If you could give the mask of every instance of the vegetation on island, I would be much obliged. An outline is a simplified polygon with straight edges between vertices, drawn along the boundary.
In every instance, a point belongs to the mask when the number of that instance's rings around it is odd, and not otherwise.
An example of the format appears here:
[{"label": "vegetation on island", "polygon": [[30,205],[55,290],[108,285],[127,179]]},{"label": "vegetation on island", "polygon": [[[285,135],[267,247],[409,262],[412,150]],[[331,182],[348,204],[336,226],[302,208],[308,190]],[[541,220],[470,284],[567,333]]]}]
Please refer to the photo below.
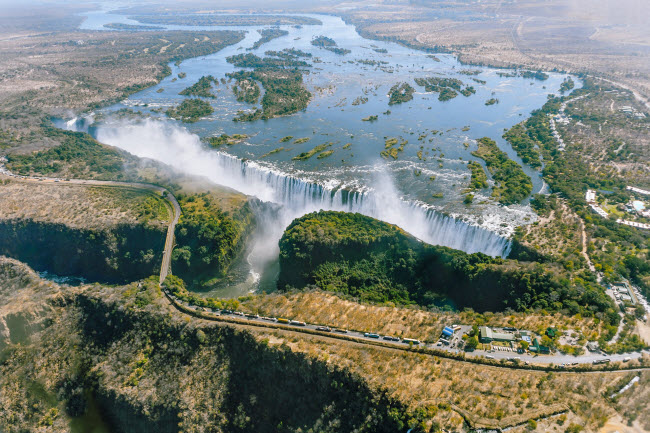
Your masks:
[{"label": "vegetation on island", "polygon": [[219,136],[210,137],[206,140],[210,146],[214,148],[217,148],[224,144],[229,145],[233,145],[239,143],[248,138],[248,135],[244,134],[234,134],[232,135],[222,134]]},{"label": "vegetation on island", "polygon": [[416,78],[415,83],[419,86],[424,87],[426,92],[439,93],[438,99],[441,101],[446,101],[455,98],[459,93],[467,97],[477,92],[472,86],[466,86],[461,80],[454,78],[428,77],[426,78]]},{"label": "vegetation on island", "polygon": [[494,141],[486,137],[477,140],[478,146],[478,150],[472,152],[473,156],[483,159],[495,182],[495,186],[493,188],[492,197],[500,203],[506,205],[518,203],[530,195],[532,191],[532,182],[529,176],[526,175],[520,166],[509,158],[506,153],[500,150]]},{"label": "vegetation on island", "polygon": [[619,318],[612,301],[594,281],[568,279],[561,269],[530,263],[525,263],[490,257],[480,253],[470,254],[444,247],[424,244],[397,227],[362,215],[342,212],[322,211],[309,214],[293,221],[286,230],[280,242],[280,272],[278,288],[284,290],[288,287],[301,288],[312,285],[358,299],[376,302],[391,302],[462,309],[468,307],[478,311],[501,311],[508,308],[518,311],[533,309],[552,311],[564,311],[570,315],[594,316],[612,325],[618,324]]},{"label": "vegetation on island", "polygon": [[316,37],[311,40],[311,44],[314,46],[323,48],[326,47],[333,47],[337,46],[337,43],[332,39],[328,37],[322,35]]},{"label": "vegetation on island", "polygon": [[[403,152],[405,145],[408,144],[408,140],[402,139],[401,138],[401,142],[398,138],[389,138],[385,140],[385,150],[381,151],[380,154],[383,158],[391,157],[396,160],[400,152]],[[398,147],[394,146],[399,143]]]},{"label": "vegetation on island", "polygon": [[261,36],[260,39],[255,42],[248,50],[254,50],[258,48],[262,45],[274,39],[284,36],[288,35],[288,31],[277,28],[272,28],[270,29],[264,29],[258,30]]},{"label": "vegetation on island", "polygon": [[298,49],[292,48],[286,48],[280,51],[266,51],[264,55],[279,58],[283,58],[289,60],[299,58],[301,57],[306,58],[311,58],[313,54]]},{"label": "vegetation on island", "polygon": [[487,176],[481,164],[475,161],[471,161],[468,163],[468,167],[471,171],[471,178],[469,188],[475,190],[483,189],[488,187]]},{"label": "vegetation on island", "polygon": [[378,120],[378,116],[376,115],[371,115],[361,119],[363,121],[369,122],[373,122]]},{"label": "vegetation on island", "polygon": [[209,103],[200,99],[186,99],[175,108],[169,108],[166,112],[167,116],[181,121],[185,123],[195,123],[203,117],[207,116],[213,113],[215,111]]},{"label": "vegetation on island", "polygon": [[564,79],[560,86],[559,91],[563,94],[572,90],[575,86],[575,84],[571,77],[569,76]]},{"label": "vegetation on island", "polygon": [[258,102],[261,92],[259,85],[254,80],[246,78],[242,78],[236,80],[235,84],[233,85],[232,89],[237,101],[241,102],[245,102],[251,104],[255,104]]},{"label": "vegetation on island", "polygon": [[293,55],[282,57],[269,57],[261,58],[250,53],[228,57],[227,61],[238,67],[254,69],[250,70],[243,70],[227,74],[231,78],[236,80],[238,86],[233,88],[239,100],[256,101],[259,96],[259,88],[255,82],[260,82],[265,91],[261,101],[262,108],[249,113],[240,112],[234,121],[251,121],[259,119],[268,119],[279,116],[292,114],[306,108],[311,97],[311,93],[304,88],[302,71],[298,67],[306,67],[311,66]]},{"label": "vegetation on island", "polygon": [[523,78],[535,79],[537,80],[544,81],[548,79],[549,75],[541,71],[529,71],[525,70],[527,71],[521,71],[519,75]]},{"label": "vegetation on island", "polygon": [[260,57],[251,53],[239,54],[227,57],[227,62],[232,64],[236,67],[243,68],[247,68],[263,70],[272,69],[286,69],[307,68],[312,66],[304,60],[300,60],[298,56],[294,55],[287,55],[284,51],[285,55],[281,56],[274,56]]},{"label": "vegetation on island", "polygon": [[306,160],[318,153],[324,152],[327,148],[331,147],[333,143],[329,142],[328,143],[324,143],[317,146],[307,152],[303,152],[296,156],[291,159],[293,160]]},{"label": "vegetation on island", "polygon": [[337,43],[332,39],[323,35],[316,37],[311,40],[311,44],[317,47],[319,47],[335,53],[335,54],[344,55],[348,54],[352,51],[347,49],[337,47]]},{"label": "vegetation on island", "polygon": [[149,14],[128,17],[131,19],[144,23],[153,24],[176,25],[199,26],[269,26],[292,25],[322,25],[321,21],[314,18],[303,16],[267,15],[237,14],[228,15],[202,14],[189,14],[153,15]]},{"label": "vegetation on island", "polygon": [[401,82],[396,84],[392,86],[388,93],[389,99],[389,105],[393,105],[408,102],[412,100],[415,89],[409,84],[405,82]]},{"label": "vegetation on island", "polygon": [[302,137],[304,138],[299,138],[294,141],[294,144],[302,144],[309,141],[310,139],[310,137]]},{"label": "vegetation on island", "polygon": [[260,158],[264,158],[277,153],[284,151],[286,149],[283,147],[279,147],[277,148],[272,150],[260,156]]},{"label": "vegetation on island", "polygon": [[137,31],[142,31],[163,30],[165,27],[158,26],[136,25],[132,24],[120,23],[110,23],[102,25],[103,27],[114,30]]},{"label": "vegetation on island", "polygon": [[542,167],[542,164],[540,152],[536,142],[528,135],[527,130],[522,124],[518,124],[507,130],[503,136],[511,145],[523,162],[534,168],[538,169]]},{"label": "vegetation on island", "polygon": [[486,101],[484,105],[486,106],[489,106],[494,105],[499,103],[499,100],[496,98],[491,98],[487,100]]},{"label": "vegetation on island", "polygon": [[218,80],[209,74],[208,76],[202,76],[196,83],[189,87],[179,92],[179,95],[188,96],[192,96],[208,98],[214,98],[215,96],[212,91],[212,83],[218,84]]}]

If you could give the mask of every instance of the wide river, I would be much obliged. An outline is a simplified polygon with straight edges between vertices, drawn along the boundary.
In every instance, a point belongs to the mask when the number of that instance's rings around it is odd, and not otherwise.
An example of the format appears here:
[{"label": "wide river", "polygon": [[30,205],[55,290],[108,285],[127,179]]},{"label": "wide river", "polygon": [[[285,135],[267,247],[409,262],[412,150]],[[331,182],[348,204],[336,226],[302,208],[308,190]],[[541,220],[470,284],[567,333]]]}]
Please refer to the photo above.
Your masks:
[{"label": "wide river", "polygon": [[[289,33],[251,50],[263,26],[239,27],[166,25],[168,30],[246,30],[244,40],[211,55],[185,60],[180,65],[169,64],[173,74],[158,84],[102,111],[106,114],[127,107],[147,114],[151,119],[139,122],[120,120],[98,122],[94,134],[101,141],[124,149],[139,156],[154,158],[183,171],[206,176],[213,181],[278,205],[284,210],[261,214],[265,225],[278,226],[259,236],[260,240],[249,256],[255,282],[272,257],[277,257],[277,240],[292,218],[316,209],[337,209],[361,212],[399,225],[427,242],[450,246],[470,252],[480,251],[493,255],[507,255],[510,238],[516,226],[536,220],[527,202],[505,207],[490,199],[490,190],[476,193],[473,205],[462,204],[471,175],[466,162],[474,160],[484,163],[470,154],[476,147],[475,138],[490,137],[514,160],[521,164],[534,183],[534,193],[544,188],[539,172],[525,166],[502,136],[504,130],[524,120],[532,110],[542,107],[549,94],[557,94],[566,75],[551,72],[545,81],[511,76],[512,71],[462,65],[453,55],[425,53],[396,44],[365,39],[337,16],[305,15],[320,21],[321,25],[279,26]],[[289,47],[313,54],[303,81],[313,97],[305,110],[289,116],[250,122],[232,122],[238,110],[250,111],[255,106],[235,101],[231,84],[213,86],[216,98],[207,100],[215,109],[214,114],[193,124],[181,124],[155,111],[179,104],[185,98],[178,93],[207,74],[219,79],[239,69],[226,61],[227,56],[248,52],[262,57],[267,50],[280,51]],[[477,90],[475,94],[441,102],[435,93],[428,93],[413,80],[428,77],[455,78]],[[127,16],[105,11],[87,13],[81,29],[106,30],[104,23],[140,24]],[[389,106],[388,90],[398,82],[408,82],[417,90],[412,101]],[[249,137],[242,142],[216,150],[208,148],[200,139],[223,134],[245,134]],[[325,158],[294,161],[292,157],[329,141],[334,154]],[[397,160],[380,157],[387,137],[408,141]],[[323,34],[351,53],[342,56],[312,45],[310,40]],[[248,283],[215,294],[232,295],[243,293],[253,287]],[[295,138],[310,137],[307,143],[294,144]],[[374,114],[379,120],[371,122],[361,120]],[[494,97],[500,102],[491,106],[484,103]],[[284,136],[294,136],[294,140],[280,143]],[[68,127],[79,128],[79,122],[69,122]],[[267,155],[282,146],[283,150]]]}]

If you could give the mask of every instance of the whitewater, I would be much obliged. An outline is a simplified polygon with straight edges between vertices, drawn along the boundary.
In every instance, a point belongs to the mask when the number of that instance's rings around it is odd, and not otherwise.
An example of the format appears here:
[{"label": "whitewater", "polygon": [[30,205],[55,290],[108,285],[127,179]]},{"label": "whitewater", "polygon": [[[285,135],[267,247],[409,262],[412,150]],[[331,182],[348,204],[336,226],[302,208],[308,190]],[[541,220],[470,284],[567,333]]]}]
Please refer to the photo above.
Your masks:
[{"label": "whitewater", "polygon": [[[267,212],[268,207],[257,207],[259,222],[276,227],[268,236],[276,239],[266,239],[264,245],[277,244],[284,229],[294,219],[312,211],[329,210],[357,212],[398,226],[427,243],[455,248],[469,253],[480,252],[493,256],[507,256],[511,244],[508,239],[484,228],[471,224],[441,213],[424,204],[403,199],[389,174],[380,170],[373,176],[371,189],[356,191],[348,189],[339,184],[324,185],[305,179],[301,179],[264,166],[254,161],[244,161],[232,155],[206,148],[198,137],[177,124],[161,120],[148,119],[140,121],[114,121],[96,125],[95,135],[100,142],[122,149],[137,156],[160,161],[183,173],[204,177],[217,184],[228,187],[263,201],[281,205],[280,211]],[[74,126],[76,122],[68,122],[67,126]]]}]

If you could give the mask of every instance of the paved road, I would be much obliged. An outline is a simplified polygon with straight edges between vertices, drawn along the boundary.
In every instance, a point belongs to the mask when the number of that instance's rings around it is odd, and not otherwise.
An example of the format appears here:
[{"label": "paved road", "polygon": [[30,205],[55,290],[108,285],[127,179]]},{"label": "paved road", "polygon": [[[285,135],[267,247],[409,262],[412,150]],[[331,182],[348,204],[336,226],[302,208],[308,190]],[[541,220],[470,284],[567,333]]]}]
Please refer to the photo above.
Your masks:
[{"label": "paved road", "polygon": [[[488,360],[488,356],[496,360],[518,358],[519,368],[543,367],[558,366],[566,364],[569,372],[572,366],[592,364],[594,360],[601,360],[608,359],[612,362],[637,359],[649,351],[620,354],[605,355],[593,353],[586,354],[578,357],[560,354],[546,355],[520,354],[516,352],[497,351],[489,352],[483,351],[465,352],[459,349],[452,349],[434,344],[426,344],[422,342],[411,343],[394,337],[336,328],[330,328],[325,325],[320,325],[288,320],[283,318],[263,317],[225,310],[217,310],[189,305],[174,296],[170,292],[165,292],[167,297],[177,309],[185,313],[200,314],[201,318],[209,320],[251,325],[259,327],[291,329],[300,332],[316,333],[333,338],[353,340],[360,343],[387,346],[404,350],[413,347],[439,351],[438,356],[444,356],[447,352],[450,358],[456,359],[457,356],[462,354],[468,360]],[[632,369],[628,370],[641,370],[650,369],[650,367]],[[508,367],[513,365],[497,365],[497,366]],[[607,370],[611,371],[622,371],[620,370]]]},{"label": "paved road", "polygon": [[30,183],[66,185],[73,184],[77,185],[114,187],[144,189],[158,194],[164,198],[170,206],[169,209],[172,213],[168,227],[160,271],[159,280],[162,283],[170,271],[171,256],[173,248],[175,227],[179,220],[181,213],[181,208],[176,198],[166,188],[156,185],[137,182],[104,181],[100,180],[72,179],[64,179],[45,177],[21,176],[12,173],[5,168],[2,160],[0,160],[0,173],[10,177],[17,181]]},{"label": "paved road", "polygon": [[[284,327],[308,331],[326,336],[348,339],[362,343],[378,345],[379,343],[401,349],[416,347],[439,351],[442,357],[446,352],[451,356],[463,353],[465,358],[472,359],[492,358],[496,360],[518,358],[522,364],[555,365],[579,363],[584,364],[591,364],[595,360],[609,359],[613,362],[622,361],[627,358],[636,359],[642,356],[642,351],[629,354],[615,354],[604,356],[600,354],[588,354],[577,357],[559,354],[549,355],[540,355],[520,354],[510,351],[496,351],[488,352],[479,350],[469,353],[442,345],[426,344],[416,340],[400,339],[395,337],[344,329],[331,328],[326,325],[318,325],[278,318],[262,317],[255,315],[246,315],[241,312],[232,312],[225,310],[213,310],[187,305],[169,293],[165,292],[167,298],[175,307],[184,312],[192,312],[199,313],[205,318],[245,324],[253,324],[257,326],[272,328]],[[17,181],[35,183],[51,183],[59,185],[75,184],[80,185],[135,188],[148,190],[159,194],[165,198],[171,206],[173,216],[169,222],[160,274],[160,284],[165,278],[170,272],[170,264],[174,238],[174,230],[181,214],[181,208],[175,197],[166,189],[160,186],[145,183],[73,179],[69,180],[43,177],[32,177],[15,175],[7,171],[0,159],[0,173],[11,177]]]}]

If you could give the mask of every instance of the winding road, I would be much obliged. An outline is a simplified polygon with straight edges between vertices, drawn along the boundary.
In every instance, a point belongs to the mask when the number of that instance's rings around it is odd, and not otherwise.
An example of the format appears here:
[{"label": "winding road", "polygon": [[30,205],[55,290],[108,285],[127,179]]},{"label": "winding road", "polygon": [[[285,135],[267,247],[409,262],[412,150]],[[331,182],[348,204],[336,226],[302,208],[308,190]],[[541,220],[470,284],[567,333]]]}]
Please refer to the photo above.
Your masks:
[{"label": "winding road", "polygon": [[[222,310],[212,310],[186,304],[165,289],[164,294],[174,308],[184,313],[201,319],[238,325],[277,329],[310,334],[325,338],[350,341],[356,343],[410,351],[414,349],[425,354],[461,361],[485,364],[497,367],[537,370],[573,371],[578,361],[583,366],[597,360],[608,359],[612,362],[637,359],[642,356],[643,352],[607,355],[590,354],[577,357],[559,354],[542,356],[498,351],[493,352],[477,351],[469,353],[463,351],[419,342],[414,343],[394,338],[352,330],[332,329],[327,326],[260,316]],[[133,188],[150,191],[158,194],[167,201],[173,214],[168,227],[159,278],[160,285],[170,272],[171,257],[174,241],[174,231],[181,214],[180,205],[172,193],[164,187],[147,183],[73,179],[65,179],[16,175],[8,171],[0,157],[0,174],[20,182],[35,183],[49,183],[57,185],[76,185]],[[633,371],[650,369],[649,366],[639,368],[623,368],[595,371]],[[558,370],[556,366],[567,364],[566,368],[562,367]],[[511,362],[502,364],[498,362]]]}]

